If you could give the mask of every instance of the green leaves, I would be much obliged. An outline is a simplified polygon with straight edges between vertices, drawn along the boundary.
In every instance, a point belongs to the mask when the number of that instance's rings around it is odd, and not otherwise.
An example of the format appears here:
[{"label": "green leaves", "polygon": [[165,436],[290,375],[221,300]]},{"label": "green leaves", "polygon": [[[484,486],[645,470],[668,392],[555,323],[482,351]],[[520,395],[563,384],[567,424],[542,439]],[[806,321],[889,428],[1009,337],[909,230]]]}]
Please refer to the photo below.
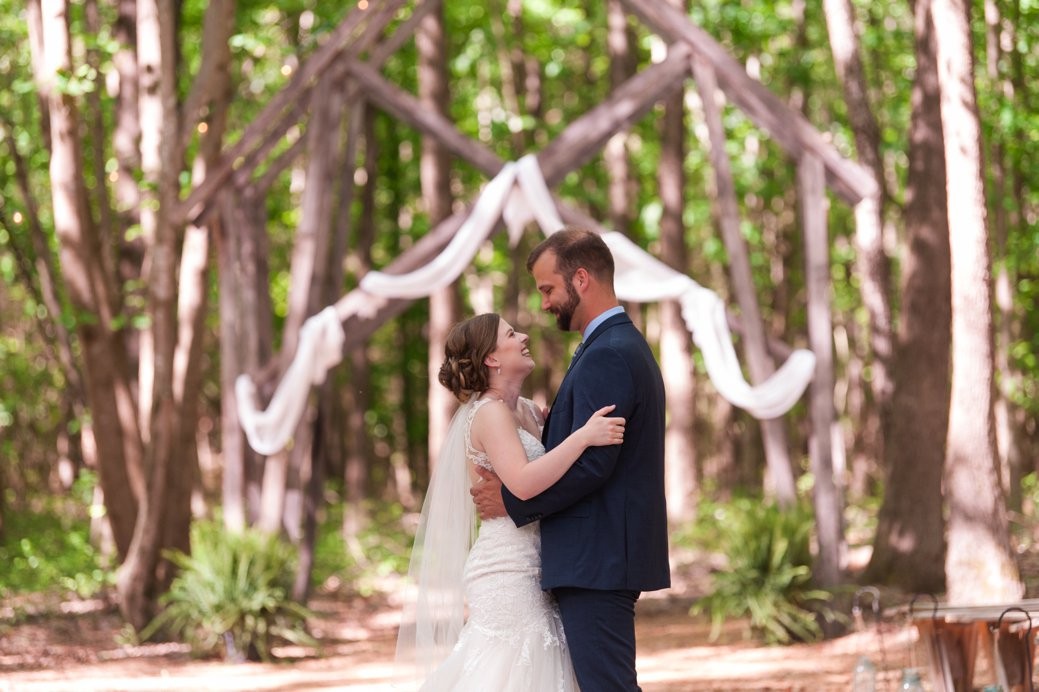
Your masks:
[{"label": "green leaves", "polygon": [[[4,540],[0,542],[0,597],[20,593],[73,592],[82,597],[92,596],[106,586],[112,584],[114,576],[106,564],[106,560],[90,542],[88,521],[81,518],[71,519],[67,508],[50,507],[35,513],[13,513],[5,516]],[[84,480],[80,487],[90,484],[93,480]]]},{"label": "green leaves", "polygon": [[728,558],[728,567],[712,575],[713,591],[693,606],[693,613],[709,613],[712,621],[712,638],[716,638],[726,619],[748,617],[753,632],[768,643],[785,644],[794,641],[810,641],[820,638],[822,633],[817,617],[821,615],[829,619],[834,615],[826,605],[831,596],[825,591],[811,587],[811,568],[810,535],[813,524],[811,512],[804,506],[784,511],[774,504],[751,498],[743,498],[718,508],[708,520],[705,535],[713,536]]},{"label": "green leaves", "polygon": [[314,643],[304,628],[310,611],[289,598],[295,570],[294,550],[276,537],[251,529],[241,533],[232,533],[216,522],[198,522],[191,529],[192,554],[188,555],[178,551],[168,553],[167,557],[182,570],[160,602],[166,607],[141,633],[142,639],[148,639],[161,631],[184,638],[198,654],[211,653],[223,646],[229,658],[270,660],[271,646],[279,640],[300,644]]}]

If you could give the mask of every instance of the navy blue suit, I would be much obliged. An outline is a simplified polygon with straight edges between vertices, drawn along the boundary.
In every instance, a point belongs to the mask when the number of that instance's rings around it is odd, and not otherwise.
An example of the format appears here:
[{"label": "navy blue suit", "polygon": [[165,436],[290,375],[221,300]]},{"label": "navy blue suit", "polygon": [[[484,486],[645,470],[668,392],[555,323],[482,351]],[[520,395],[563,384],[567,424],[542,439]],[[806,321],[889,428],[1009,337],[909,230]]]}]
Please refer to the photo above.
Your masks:
[{"label": "navy blue suit", "polygon": [[621,445],[588,448],[560,480],[544,492],[524,502],[517,499],[503,487],[506,509],[518,526],[540,519],[542,550],[542,587],[555,592],[580,685],[585,692],[638,689],[634,669],[634,604],[640,592],[670,587],[664,480],[665,393],[659,367],[645,339],[624,313],[607,318],[587,339],[562,382],[545,424],[542,441],[550,450],[586,422],[597,409],[615,403],[612,415],[626,418],[624,441]]}]

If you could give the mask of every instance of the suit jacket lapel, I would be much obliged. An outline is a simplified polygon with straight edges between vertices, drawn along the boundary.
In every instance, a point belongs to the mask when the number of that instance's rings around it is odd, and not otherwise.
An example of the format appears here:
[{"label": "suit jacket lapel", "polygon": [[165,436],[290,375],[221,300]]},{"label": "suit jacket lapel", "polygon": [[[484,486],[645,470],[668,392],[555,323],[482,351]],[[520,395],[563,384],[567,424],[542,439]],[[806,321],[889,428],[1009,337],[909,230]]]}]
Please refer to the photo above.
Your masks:
[{"label": "suit jacket lapel", "polygon": [[[571,361],[566,374],[561,382],[557,394],[564,389],[564,384],[580,357],[587,352],[589,346],[610,328],[623,324],[632,324],[630,319],[626,313],[620,313],[609,318],[597,327],[583,342],[583,347],[577,349]],[[546,444],[547,438],[547,433],[549,429],[549,420],[555,407],[555,396],[552,405],[549,410],[549,414],[546,418],[543,429],[542,442]]]}]

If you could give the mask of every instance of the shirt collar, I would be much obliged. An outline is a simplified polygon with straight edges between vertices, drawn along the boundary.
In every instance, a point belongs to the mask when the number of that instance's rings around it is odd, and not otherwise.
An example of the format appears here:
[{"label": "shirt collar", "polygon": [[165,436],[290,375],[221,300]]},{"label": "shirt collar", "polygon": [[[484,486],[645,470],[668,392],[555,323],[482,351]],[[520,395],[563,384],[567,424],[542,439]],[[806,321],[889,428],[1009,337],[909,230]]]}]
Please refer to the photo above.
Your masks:
[{"label": "shirt collar", "polygon": [[598,326],[611,317],[618,314],[623,314],[625,311],[623,306],[618,305],[603,312],[593,319],[586,327],[582,336],[582,341],[586,341]]}]

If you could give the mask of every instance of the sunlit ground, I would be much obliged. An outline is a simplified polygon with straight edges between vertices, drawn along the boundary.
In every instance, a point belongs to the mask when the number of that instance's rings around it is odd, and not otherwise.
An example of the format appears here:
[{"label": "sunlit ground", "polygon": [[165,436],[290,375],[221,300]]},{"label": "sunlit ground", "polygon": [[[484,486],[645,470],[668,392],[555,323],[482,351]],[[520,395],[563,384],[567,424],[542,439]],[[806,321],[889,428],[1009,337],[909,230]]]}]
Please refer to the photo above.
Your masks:
[{"label": "sunlit ground", "polygon": [[[90,615],[69,613],[60,620],[68,631],[49,623],[47,635],[0,630],[0,692],[201,691],[257,692],[336,691],[400,692],[392,660],[398,612],[391,608],[373,608],[360,604],[322,602],[316,634],[324,643],[320,650],[278,649],[279,662],[238,664],[192,660],[181,645],[119,646],[112,632],[97,626],[95,644],[89,655],[72,645],[77,638],[89,640],[92,633],[75,622]],[[662,599],[641,602],[638,621],[640,684],[645,692],[776,690],[848,690],[851,671],[858,656],[868,654],[882,670],[880,690],[895,690],[902,667],[920,665],[915,656],[915,632],[903,624],[889,623],[824,643],[768,648],[745,638],[740,622],[728,625],[716,643],[709,642],[709,624],[686,615],[686,606]],[[16,642],[7,635],[25,637],[24,647],[12,652]]]}]

